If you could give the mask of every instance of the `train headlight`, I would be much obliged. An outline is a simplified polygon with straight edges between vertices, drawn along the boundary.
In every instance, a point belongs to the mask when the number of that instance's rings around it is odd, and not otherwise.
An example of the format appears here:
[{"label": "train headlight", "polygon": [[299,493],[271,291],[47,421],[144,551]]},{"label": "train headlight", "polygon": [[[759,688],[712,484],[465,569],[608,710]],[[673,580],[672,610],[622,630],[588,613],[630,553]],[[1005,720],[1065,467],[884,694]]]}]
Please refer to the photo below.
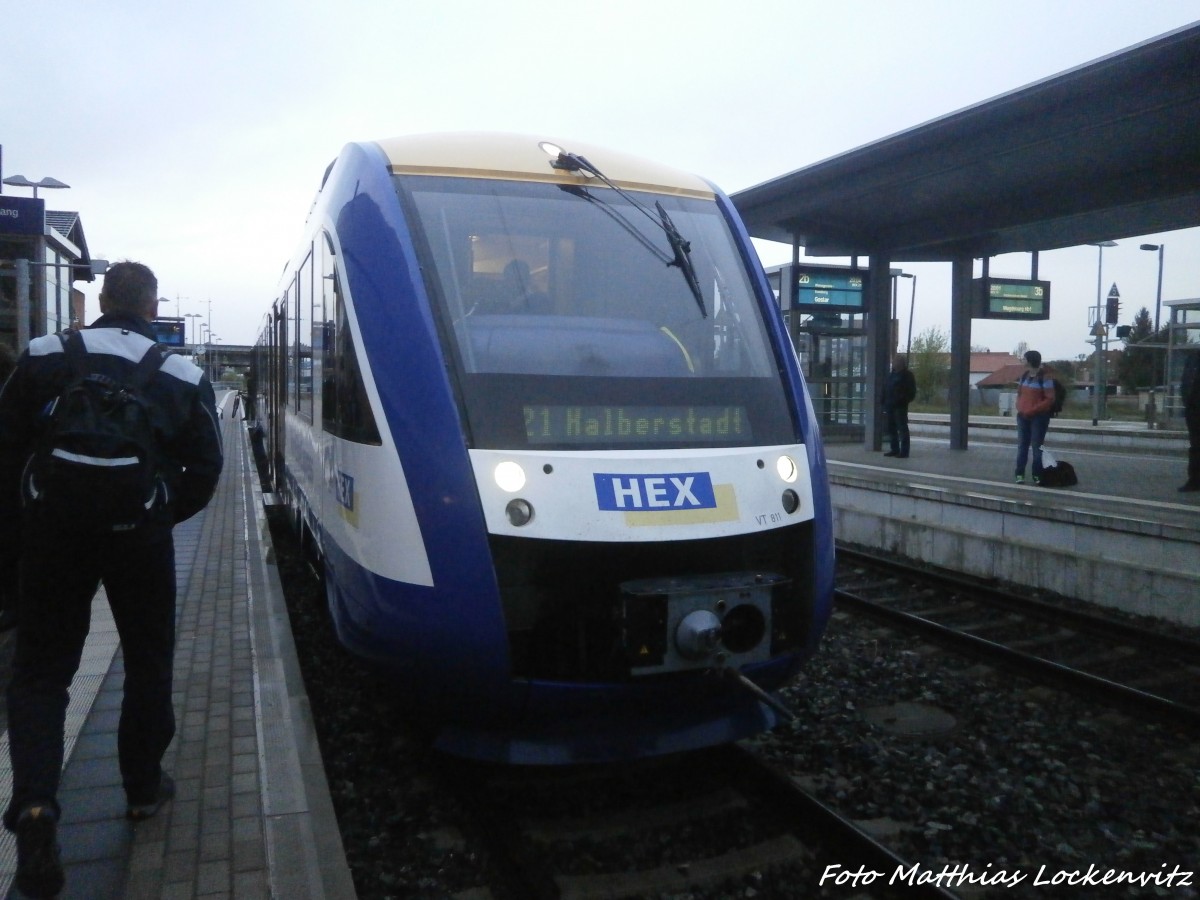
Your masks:
[{"label": "train headlight", "polygon": [[527,501],[523,499],[514,499],[509,502],[506,507],[506,516],[510,524],[516,527],[521,527],[531,521],[534,515],[534,511],[532,505]]},{"label": "train headlight", "polygon": [[494,471],[494,478],[499,488],[507,493],[514,493],[522,489],[526,483],[526,476],[523,469],[518,463],[511,461],[505,461],[498,464]]},{"label": "train headlight", "polygon": [[793,489],[786,489],[782,495],[782,504],[785,511],[789,515],[795,512],[800,507],[800,497]]},{"label": "train headlight", "polygon": [[798,476],[798,467],[795,461],[789,455],[781,455],[777,461],[777,472],[782,480],[790,484],[795,482]]}]

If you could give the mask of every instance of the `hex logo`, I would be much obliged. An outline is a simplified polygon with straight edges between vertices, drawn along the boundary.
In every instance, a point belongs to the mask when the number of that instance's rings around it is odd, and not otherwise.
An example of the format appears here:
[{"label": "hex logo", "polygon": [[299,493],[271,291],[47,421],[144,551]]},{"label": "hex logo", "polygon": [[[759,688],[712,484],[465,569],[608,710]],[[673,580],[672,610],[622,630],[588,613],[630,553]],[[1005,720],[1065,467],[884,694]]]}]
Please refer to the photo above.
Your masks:
[{"label": "hex logo", "polygon": [[334,485],[337,502],[348,511],[354,511],[354,477],[340,470],[336,472]]},{"label": "hex logo", "polygon": [[710,474],[704,472],[645,475],[594,473],[594,480],[598,506],[601,510],[622,512],[713,509],[718,507]]}]

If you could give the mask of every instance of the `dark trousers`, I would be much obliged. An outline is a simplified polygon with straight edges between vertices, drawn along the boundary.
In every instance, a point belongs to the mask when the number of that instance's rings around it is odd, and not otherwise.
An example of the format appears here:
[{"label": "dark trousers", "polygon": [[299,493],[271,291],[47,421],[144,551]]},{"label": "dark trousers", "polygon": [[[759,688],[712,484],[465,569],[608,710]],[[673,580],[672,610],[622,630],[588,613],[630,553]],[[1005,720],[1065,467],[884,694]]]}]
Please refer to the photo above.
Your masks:
[{"label": "dark trousers", "polygon": [[172,701],[176,584],[173,539],[170,529],[163,526],[119,534],[82,537],[25,533],[20,567],[19,622],[8,701],[10,751],[13,773],[13,796],[3,820],[11,830],[21,809],[31,803],[46,803],[58,811],[57,796],[64,753],[64,725],[69,686],[78,667],[90,626],[91,602],[99,584],[103,582],[121,642],[125,670],[124,692],[118,729],[118,753],[125,792],[130,803],[149,803],[156,797],[161,776],[161,760],[176,730]]},{"label": "dark trousers", "polygon": [[1049,414],[1043,414],[1027,417],[1017,414],[1017,453],[1015,471],[1016,475],[1023,475],[1030,451],[1032,447],[1032,475],[1040,479],[1043,472],[1042,448],[1051,418]]},{"label": "dark trousers", "polygon": [[910,449],[910,435],[908,413],[908,405],[885,407],[885,426],[889,439],[890,451],[900,456],[908,456]]}]

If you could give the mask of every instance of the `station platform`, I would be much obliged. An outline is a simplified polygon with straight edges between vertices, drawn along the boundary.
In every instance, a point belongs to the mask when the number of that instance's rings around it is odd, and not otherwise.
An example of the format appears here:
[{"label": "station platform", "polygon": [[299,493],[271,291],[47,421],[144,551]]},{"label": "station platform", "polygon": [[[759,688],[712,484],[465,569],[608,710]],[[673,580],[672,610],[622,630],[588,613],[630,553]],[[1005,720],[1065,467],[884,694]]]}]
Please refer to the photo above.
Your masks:
[{"label": "station platform", "polygon": [[912,416],[910,457],[889,458],[860,444],[827,443],[836,539],[853,545],[880,550],[941,567],[1200,628],[1200,493],[1179,493],[1186,478],[1187,433],[1150,430],[1143,424],[1053,420],[1044,446],[1075,467],[1079,484],[1065,489],[1014,484],[1016,425],[1010,417],[970,418],[966,451],[949,448],[948,416]]},{"label": "station platform", "polygon": [[[64,810],[59,835],[67,880],[63,900],[95,900],[210,897],[350,900],[355,897],[295,654],[245,430],[229,393],[219,397],[226,462],[216,495],[205,510],[175,529],[178,580],[175,694],[177,733],[163,764],[176,781],[177,795],[154,818],[135,826],[124,818],[125,802],[117,763],[116,738],[123,674],[117,634],[102,590],[93,603],[93,626],[71,694],[67,718],[66,758],[59,800]],[[0,830],[0,896],[17,898],[15,836]],[[0,741],[0,803],[11,795],[7,729]]]}]

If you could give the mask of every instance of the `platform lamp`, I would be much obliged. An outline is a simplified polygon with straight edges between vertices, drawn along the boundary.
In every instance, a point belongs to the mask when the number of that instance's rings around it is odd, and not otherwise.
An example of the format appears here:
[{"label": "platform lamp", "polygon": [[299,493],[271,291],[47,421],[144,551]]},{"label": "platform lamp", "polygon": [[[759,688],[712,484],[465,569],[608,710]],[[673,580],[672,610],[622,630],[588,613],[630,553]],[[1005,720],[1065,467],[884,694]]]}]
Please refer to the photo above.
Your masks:
[{"label": "platform lamp", "polygon": [[[915,292],[917,280],[916,274],[905,273],[901,273],[901,278],[912,278],[912,288],[910,302],[910,315],[908,327],[906,350],[906,357],[909,357],[911,353],[911,345],[913,322],[913,318],[915,310]],[[911,366],[911,359],[909,363]]]},{"label": "platform lamp", "polygon": [[[194,320],[203,318],[203,314],[198,313],[183,314],[185,318]],[[197,325],[194,321],[189,324],[189,332],[191,332],[193,325],[202,332],[203,328],[203,325]],[[194,345],[198,345],[200,343],[199,336],[193,333],[193,340],[190,342]]]},{"label": "platform lamp", "polygon": [[44,177],[36,182],[32,181],[21,175],[15,175],[3,179],[3,184],[14,186],[29,187],[33,189],[33,198],[38,198],[38,188],[53,189],[62,189],[69,188],[70,186],[52,177]]},{"label": "platform lamp", "polygon": [[1107,247],[1116,247],[1117,243],[1110,240],[1098,242],[1088,242],[1087,246],[1098,246],[1098,265],[1096,319],[1092,334],[1095,340],[1095,355],[1093,369],[1093,427],[1098,426],[1101,413],[1101,387],[1106,393],[1107,387],[1104,353],[1104,339],[1106,331],[1103,321],[1104,315],[1102,284],[1103,250]]},{"label": "platform lamp", "polygon": [[[1165,244],[1158,244],[1144,243],[1139,246],[1141,250],[1158,252],[1158,271],[1154,331],[1156,341],[1159,333],[1162,290],[1164,256]],[[1156,356],[1155,377],[1155,384],[1152,388],[1150,403],[1154,404],[1154,390],[1165,378],[1165,372],[1160,372],[1160,367],[1156,362],[1163,357]]]},{"label": "platform lamp", "polygon": [[1154,326],[1156,336],[1159,330],[1162,291],[1163,271],[1163,266],[1165,245],[1161,244],[1156,244],[1144,243],[1140,245],[1140,249],[1146,251],[1157,251],[1158,255],[1158,273],[1156,303]]}]

